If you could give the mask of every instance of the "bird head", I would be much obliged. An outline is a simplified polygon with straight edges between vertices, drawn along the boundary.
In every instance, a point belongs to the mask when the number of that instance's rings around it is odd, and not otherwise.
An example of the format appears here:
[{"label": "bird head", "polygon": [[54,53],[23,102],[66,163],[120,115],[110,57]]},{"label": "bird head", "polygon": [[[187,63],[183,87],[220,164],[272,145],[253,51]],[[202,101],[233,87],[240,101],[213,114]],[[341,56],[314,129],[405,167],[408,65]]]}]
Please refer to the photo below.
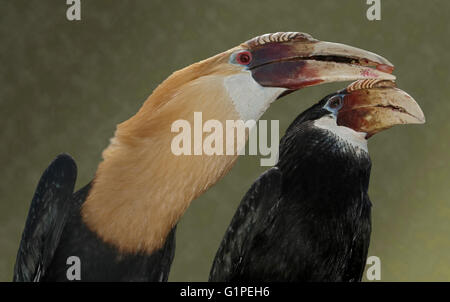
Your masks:
[{"label": "bird head", "polygon": [[343,44],[319,41],[307,34],[296,32],[280,32],[272,34],[266,34],[252,39],[225,53],[226,63],[234,67],[235,71],[223,80],[235,108],[243,119],[258,119],[275,99],[302,88],[323,83],[373,78],[379,79],[394,80],[394,76],[390,74],[393,70],[393,65],[382,57],[373,53]]},{"label": "bird head", "polygon": [[277,87],[292,91],[302,88],[322,83],[374,78],[394,80],[394,76],[390,75],[394,68],[392,64],[384,58],[376,54],[360,49],[342,44],[316,40],[308,34],[295,32],[267,34],[249,40],[230,52],[229,63],[241,66],[241,72],[249,72],[254,80],[263,87]]},{"label": "bird head", "polygon": [[422,124],[426,121],[424,115],[420,107],[414,99],[408,94],[402,90],[397,88],[395,82],[386,80],[361,80],[352,83],[346,88],[335,93],[328,95],[319,102],[298,116],[296,120],[289,126],[288,132],[307,121],[314,121],[314,125],[320,128],[324,128],[351,142],[364,142],[373,135],[383,130],[390,128],[395,125],[406,124]]}]

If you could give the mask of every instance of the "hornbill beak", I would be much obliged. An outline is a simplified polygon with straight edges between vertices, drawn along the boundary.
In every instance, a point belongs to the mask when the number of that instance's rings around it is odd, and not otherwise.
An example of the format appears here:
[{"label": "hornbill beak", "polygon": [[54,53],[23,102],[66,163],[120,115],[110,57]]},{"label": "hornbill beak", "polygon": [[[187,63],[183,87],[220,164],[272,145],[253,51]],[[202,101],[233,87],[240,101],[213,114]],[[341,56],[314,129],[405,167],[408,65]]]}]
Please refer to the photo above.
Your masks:
[{"label": "hornbill beak", "polygon": [[292,91],[305,87],[329,82],[350,81],[365,79],[395,80],[395,76],[391,74],[395,67],[388,60],[374,53],[343,44],[319,41],[304,33],[278,33],[264,35],[253,39],[243,44],[249,50],[251,57],[251,63],[246,66],[252,72],[253,78],[261,85],[267,87],[282,87]]},{"label": "hornbill beak", "polygon": [[414,99],[407,93],[397,88],[394,82],[390,81],[367,80],[365,81],[358,81],[351,84],[343,91],[344,97],[344,101],[341,109],[339,110],[337,118],[337,124],[351,128],[356,131],[367,133],[366,138],[370,137],[376,133],[399,124],[421,124],[425,123],[425,117],[420,107]]}]

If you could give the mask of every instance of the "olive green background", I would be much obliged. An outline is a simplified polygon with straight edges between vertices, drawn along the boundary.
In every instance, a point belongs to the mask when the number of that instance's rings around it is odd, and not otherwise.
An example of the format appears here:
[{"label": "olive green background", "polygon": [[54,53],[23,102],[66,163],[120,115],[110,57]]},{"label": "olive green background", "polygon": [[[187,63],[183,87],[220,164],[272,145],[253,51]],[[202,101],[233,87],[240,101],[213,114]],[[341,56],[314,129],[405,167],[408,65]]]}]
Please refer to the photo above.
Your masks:
[{"label": "olive green background", "polygon": [[[82,0],[82,21],[66,21],[66,5],[64,0],[0,0],[0,225],[0,280],[11,280],[15,256],[31,199],[40,176],[51,160],[60,152],[67,152],[76,159],[79,170],[77,189],[93,177],[103,149],[107,146],[117,124],[133,115],[155,87],[174,71],[225,50],[259,34],[280,31],[304,31],[322,40],[339,42],[363,48],[383,55],[395,64],[399,87],[409,92],[420,104],[427,118],[427,124],[397,127],[377,135],[370,140],[369,146],[373,164],[370,193],[373,204],[373,232],[369,254],[381,257],[382,281],[450,281],[450,192],[449,135],[450,131],[449,34],[450,1],[382,0],[382,21],[367,21],[366,16],[366,1],[293,0],[289,1],[156,1]],[[171,281],[206,281],[211,263],[220,241],[241,198],[257,176],[268,168],[259,166],[259,157],[244,156],[240,158],[230,173],[216,185],[192,204],[178,226],[176,255],[170,277]],[[336,83],[309,88],[295,93],[274,103],[262,119],[280,119],[281,134],[297,115],[325,95],[342,87],[348,83]]]}]

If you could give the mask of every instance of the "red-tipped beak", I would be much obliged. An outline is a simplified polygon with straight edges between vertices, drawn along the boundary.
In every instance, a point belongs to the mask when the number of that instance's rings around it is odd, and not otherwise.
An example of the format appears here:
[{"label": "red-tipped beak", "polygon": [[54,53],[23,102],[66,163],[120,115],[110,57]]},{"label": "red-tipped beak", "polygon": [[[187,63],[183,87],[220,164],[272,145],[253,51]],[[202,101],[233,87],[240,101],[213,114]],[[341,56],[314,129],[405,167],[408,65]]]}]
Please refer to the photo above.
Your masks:
[{"label": "red-tipped beak", "polygon": [[253,61],[248,67],[254,78],[260,85],[268,87],[281,87],[290,90],[296,90],[304,87],[331,82],[350,81],[366,79],[395,80],[395,76],[391,74],[394,67],[388,60],[374,53],[343,44],[319,41],[311,39],[281,43],[270,43],[251,50]]}]

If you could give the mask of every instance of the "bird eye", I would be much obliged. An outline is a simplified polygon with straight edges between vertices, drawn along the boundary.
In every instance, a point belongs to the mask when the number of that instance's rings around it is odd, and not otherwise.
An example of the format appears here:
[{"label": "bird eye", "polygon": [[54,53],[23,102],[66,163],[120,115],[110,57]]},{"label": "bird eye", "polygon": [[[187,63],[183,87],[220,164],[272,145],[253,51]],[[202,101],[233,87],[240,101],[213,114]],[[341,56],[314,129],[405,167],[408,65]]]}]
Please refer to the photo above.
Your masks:
[{"label": "bird eye", "polygon": [[329,102],[329,108],[333,109],[337,109],[342,105],[343,99],[340,95],[336,95],[338,96],[334,96]]},{"label": "bird eye", "polygon": [[248,51],[244,51],[237,54],[236,59],[237,63],[238,63],[242,65],[247,65],[251,62],[252,58],[252,56],[250,52]]}]

